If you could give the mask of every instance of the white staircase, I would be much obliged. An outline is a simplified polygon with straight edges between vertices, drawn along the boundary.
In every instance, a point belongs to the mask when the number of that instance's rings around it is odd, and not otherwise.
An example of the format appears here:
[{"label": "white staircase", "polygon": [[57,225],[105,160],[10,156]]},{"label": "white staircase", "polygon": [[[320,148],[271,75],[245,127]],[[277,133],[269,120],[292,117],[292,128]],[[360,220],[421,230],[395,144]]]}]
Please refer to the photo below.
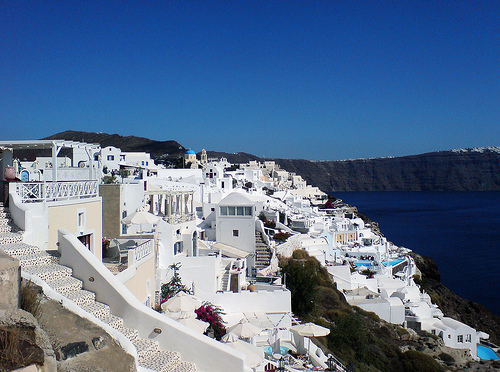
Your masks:
[{"label": "white staircase", "polygon": [[137,330],[124,327],[122,319],[110,313],[110,308],[105,304],[96,301],[94,293],[82,289],[82,282],[72,276],[72,269],[58,264],[58,254],[51,254],[36,247],[22,242],[23,238],[22,232],[14,226],[7,209],[0,202],[0,249],[19,260],[23,271],[40,278],[56,291],[70,300],[82,309],[98,318],[123,334],[133,343],[137,350],[139,366],[158,372],[196,372],[196,367],[193,363],[181,361],[179,353],[160,349],[156,341],[139,337]]}]

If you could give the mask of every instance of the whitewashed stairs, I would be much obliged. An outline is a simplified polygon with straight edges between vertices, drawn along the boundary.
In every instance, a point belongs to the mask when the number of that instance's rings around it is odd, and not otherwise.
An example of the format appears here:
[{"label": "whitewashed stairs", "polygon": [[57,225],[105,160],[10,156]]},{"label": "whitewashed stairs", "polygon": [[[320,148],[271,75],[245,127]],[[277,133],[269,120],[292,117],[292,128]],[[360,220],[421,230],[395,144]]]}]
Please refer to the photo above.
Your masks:
[{"label": "whitewashed stairs", "polygon": [[23,233],[13,224],[7,209],[0,202],[0,249],[19,260],[23,271],[40,278],[56,291],[70,300],[84,310],[98,318],[123,334],[133,343],[137,350],[138,356],[138,362],[140,366],[158,372],[196,372],[196,364],[181,361],[179,353],[160,349],[156,341],[140,338],[137,330],[124,327],[122,319],[110,313],[109,306],[96,301],[94,293],[82,289],[82,282],[72,276],[72,269],[58,264],[58,257],[41,250],[37,247],[23,243]]}]

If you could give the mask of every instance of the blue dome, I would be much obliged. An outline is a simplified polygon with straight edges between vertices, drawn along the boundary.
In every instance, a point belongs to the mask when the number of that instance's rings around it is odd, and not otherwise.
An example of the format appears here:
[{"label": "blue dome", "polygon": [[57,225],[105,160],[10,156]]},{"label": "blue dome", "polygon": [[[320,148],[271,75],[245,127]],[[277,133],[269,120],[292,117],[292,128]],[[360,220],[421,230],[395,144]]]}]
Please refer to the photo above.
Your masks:
[{"label": "blue dome", "polygon": [[189,149],[190,150],[186,151],[186,154],[189,155],[196,154],[193,150]]}]

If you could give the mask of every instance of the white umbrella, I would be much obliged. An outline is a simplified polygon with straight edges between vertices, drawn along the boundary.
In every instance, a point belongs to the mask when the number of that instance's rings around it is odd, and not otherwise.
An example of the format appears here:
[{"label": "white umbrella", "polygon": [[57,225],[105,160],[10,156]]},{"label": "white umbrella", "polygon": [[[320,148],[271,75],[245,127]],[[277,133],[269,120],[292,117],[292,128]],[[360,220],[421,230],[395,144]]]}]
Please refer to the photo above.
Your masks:
[{"label": "white umbrella", "polygon": [[249,343],[245,342],[241,340],[237,340],[234,342],[228,342],[227,345],[245,354],[246,358],[245,357],[246,363],[250,368],[254,368],[258,366],[264,359],[264,351]]},{"label": "white umbrella", "polygon": [[142,241],[142,235],[143,231],[142,226],[144,224],[157,224],[161,218],[151,213],[146,211],[141,210],[136,212],[135,212],[121,220],[121,224],[128,225],[132,224],[136,225],[140,225],[140,231]]},{"label": "white umbrella", "polygon": [[[322,337],[327,335],[331,332],[329,329],[318,325],[314,323],[304,323],[306,324],[301,324],[290,327],[290,330],[295,332],[301,336],[306,337]],[[311,340],[309,338],[308,347],[308,355],[309,352]]]},{"label": "white umbrella", "polygon": [[242,338],[248,338],[252,337],[261,333],[262,329],[250,323],[245,319],[241,319],[239,323],[229,328],[228,331],[233,333]]},{"label": "white umbrella", "polygon": [[290,330],[297,332],[299,335],[309,337],[320,337],[328,335],[330,333],[329,329],[318,325],[313,323],[304,323],[306,324],[301,324],[290,327]]},{"label": "white umbrella", "polygon": [[239,339],[238,335],[235,334],[231,332],[227,333],[221,338],[221,340],[222,342],[226,343],[230,343],[235,342]]},{"label": "white umbrella", "polygon": [[141,210],[136,212],[135,212],[121,220],[121,223],[126,225],[133,224],[137,225],[148,224],[157,224],[160,219],[161,218],[151,213],[146,211]]},{"label": "white umbrella", "polygon": [[162,310],[166,311],[175,312],[192,312],[202,306],[202,302],[195,298],[195,297],[185,293],[186,292],[180,292],[165,302],[161,306]]},{"label": "white umbrella", "polygon": [[204,333],[209,326],[209,323],[193,318],[195,317],[191,317],[189,318],[181,318],[177,321],[182,324],[187,326],[201,333]]}]

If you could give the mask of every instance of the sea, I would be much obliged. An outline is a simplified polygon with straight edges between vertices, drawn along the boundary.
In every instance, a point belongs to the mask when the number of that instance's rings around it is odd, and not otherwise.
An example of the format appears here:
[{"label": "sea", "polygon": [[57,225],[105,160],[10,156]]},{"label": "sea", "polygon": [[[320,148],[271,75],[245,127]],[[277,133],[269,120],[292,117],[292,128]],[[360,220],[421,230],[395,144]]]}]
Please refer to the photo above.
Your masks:
[{"label": "sea", "polygon": [[381,231],[388,240],[399,246],[405,247],[424,256],[432,257],[438,266],[443,284],[460,296],[483,305],[495,314],[500,315],[500,192],[333,192],[334,196],[341,199],[346,203],[357,207],[360,213],[379,223]]}]

